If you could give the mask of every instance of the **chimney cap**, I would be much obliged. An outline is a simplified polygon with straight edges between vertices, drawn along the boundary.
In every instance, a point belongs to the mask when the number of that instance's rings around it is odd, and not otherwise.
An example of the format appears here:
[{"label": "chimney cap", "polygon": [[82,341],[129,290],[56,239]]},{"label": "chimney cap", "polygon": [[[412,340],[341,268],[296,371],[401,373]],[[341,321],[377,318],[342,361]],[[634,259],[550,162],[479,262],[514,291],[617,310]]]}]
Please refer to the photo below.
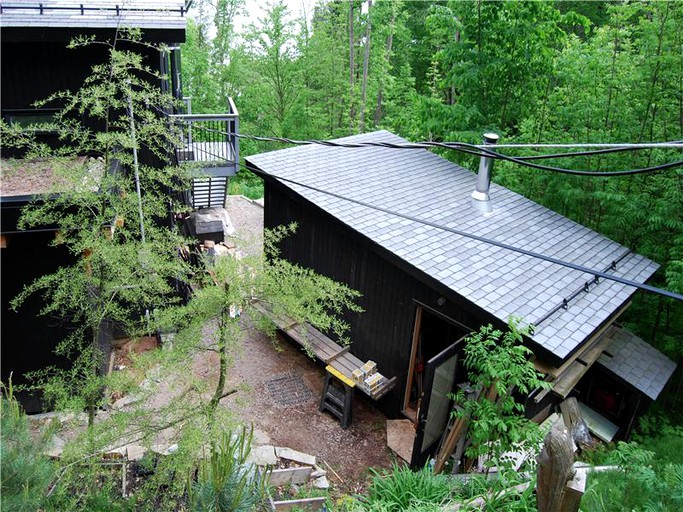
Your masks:
[{"label": "chimney cap", "polygon": [[488,132],[483,135],[485,144],[486,143],[492,143],[494,144],[498,142],[499,138],[500,138],[498,134],[492,132]]}]

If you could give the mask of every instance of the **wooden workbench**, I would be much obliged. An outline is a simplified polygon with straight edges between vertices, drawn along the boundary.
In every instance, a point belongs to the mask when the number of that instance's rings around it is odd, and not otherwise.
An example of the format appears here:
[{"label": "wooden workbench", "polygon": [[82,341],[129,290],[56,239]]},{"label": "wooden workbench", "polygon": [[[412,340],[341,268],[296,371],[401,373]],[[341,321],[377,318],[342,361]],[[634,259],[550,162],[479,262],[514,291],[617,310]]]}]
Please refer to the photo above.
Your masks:
[{"label": "wooden workbench", "polygon": [[[308,354],[315,357],[326,365],[330,366],[349,379],[353,381],[352,372],[363,365],[364,361],[351,354],[349,346],[342,346],[331,339],[308,323],[298,323],[286,315],[275,315],[262,302],[254,302],[254,306],[257,311],[266,316],[277,326],[279,330],[301,345]],[[355,387],[377,401],[394,387],[396,379],[392,377],[391,379],[387,378],[382,385],[372,392],[361,386]]]}]

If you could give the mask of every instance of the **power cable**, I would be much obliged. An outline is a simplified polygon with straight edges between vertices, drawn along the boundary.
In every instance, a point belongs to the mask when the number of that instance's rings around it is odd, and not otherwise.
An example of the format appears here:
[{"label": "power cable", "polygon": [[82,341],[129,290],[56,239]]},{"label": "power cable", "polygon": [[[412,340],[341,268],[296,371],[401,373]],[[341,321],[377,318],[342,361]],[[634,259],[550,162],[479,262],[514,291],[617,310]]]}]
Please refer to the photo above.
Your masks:
[{"label": "power cable", "polygon": [[[405,214],[396,211],[344,196],[340,194],[302,183],[291,179],[278,176],[259,169],[258,174],[298,186],[384,213],[449,232],[457,235],[518,253],[592,275],[596,284],[600,278],[605,279],[677,300],[683,301],[683,295],[659,288],[609,274],[604,271],[599,271],[594,269],[518,247],[485,237],[473,234],[430,221]],[[227,161],[247,170],[252,171],[249,167],[234,161]],[[224,159],[224,158],[207,152],[209,156]]]},{"label": "power cable", "polygon": [[[683,166],[683,160],[668,163],[639,169],[615,171],[588,171],[576,170],[531,163],[527,160],[537,159],[541,156],[525,157],[512,157],[490,149],[493,146],[482,146],[458,142],[428,142],[396,144],[396,143],[370,141],[353,143],[344,143],[326,140],[299,140],[280,137],[266,137],[225,131],[202,127],[204,131],[255,141],[276,142],[298,145],[320,145],[329,147],[352,148],[377,147],[396,149],[428,149],[439,147],[477,156],[482,156],[512,162],[522,166],[570,175],[597,177],[607,177],[626,176],[658,172]],[[563,154],[543,155],[543,158],[560,158],[570,156],[587,156],[593,154],[602,154],[608,150],[600,150],[592,152],[583,152],[572,154]],[[663,143],[668,147],[672,146],[683,149],[683,144],[673,143]],[[611,148],[612,152],[621,148]],[[636,150],[634,146],[627,150]],[[637,149],[653,149],[643,147]]]},{"label": "power cable", "polygon": [[[612,275],[608,273],[539,253],[492,239],[453,228],[437,223],[405,214],[386,208],[355,199],[294,180],[276,175],[259,169],[257,173],[286,183],[298,186],[361,206],[451,233],[497,247],[589,274],[596,278],[608,280],[647,291],[677,300],[683,301],[683,295],[653,286]],[[253,170],[239,163],[238,166],[254,172]]]}]

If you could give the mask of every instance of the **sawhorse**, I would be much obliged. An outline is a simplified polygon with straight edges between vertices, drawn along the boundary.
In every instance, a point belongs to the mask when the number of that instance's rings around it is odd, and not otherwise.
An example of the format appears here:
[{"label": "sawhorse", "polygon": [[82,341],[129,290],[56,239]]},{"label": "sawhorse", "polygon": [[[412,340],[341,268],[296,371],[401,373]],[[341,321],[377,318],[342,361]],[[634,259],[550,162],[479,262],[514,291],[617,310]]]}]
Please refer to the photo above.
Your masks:
[{"label": "sawhorse", "polygon": [[345,429],[351,424],[352,416],[352,408],[355,383],[329,364],[326,368],[326,374],[319,409],[321,412],[328,411],[340,420],[341,427]]}]

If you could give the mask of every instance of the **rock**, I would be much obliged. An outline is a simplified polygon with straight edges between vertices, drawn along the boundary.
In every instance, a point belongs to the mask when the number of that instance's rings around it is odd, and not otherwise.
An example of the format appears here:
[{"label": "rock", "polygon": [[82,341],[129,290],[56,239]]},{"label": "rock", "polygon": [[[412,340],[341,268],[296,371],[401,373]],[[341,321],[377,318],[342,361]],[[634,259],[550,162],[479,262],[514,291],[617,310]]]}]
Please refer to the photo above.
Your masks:
[{"label": "rock", "polygon": [[151,447],[151,451],[157,454],[162,455],[168,455],[174,453],[178,450],[178,444],[166,445],[158,444]]},{"label": "rock", "polygon": [[274,465],[277,464],[277,457],[275,452],[275,448],[271,445],[253,447],[247,461],[251,462],[258,466]]},{"label": "rock", "polygon": [[286,447],[276,447],[276,455],[281,458],[287,459],[302,464],[312,466],[316,466],[316,457],[311,455],[296,451]]},{"label": "rock", "polygon": [[63,452],[65,445],[65,441],[60,437],[55,435],[51,439],[45,452],[45,455],[52,458],[59,458]]},{"label": "rock", "polygon": [[118,410],[139,400],[133,395],[127,395],[116,401],[111,405],[111,409]]},{"label": "rock", "polygon": [[126,445],[126,451],[127,457],[129,461],[136,461],[142,459],[146,452],[147,451],[145,447],[138,445]]},{"label": "rock", "polygon": [[321,476],[313,481],[313,485],[315,488],[322,489],[327,489],[331,486],[326,476]]},{"label": "rock", "polygon": [[228,215],[227,210],[217,207],[211,207],[209,208],[203,208],[190,214],[187,221],[187,225],[191,236],[201,240],[206,240],[221,241],[230,236],[235,235],[235,229]]},{"label": "rock", "polygon": [[50,412],[46,413],[34,414],[27,416],[30,422],[39,425],[43,425],[48,424],[55,420],[59,422],[62,425],[69,423],[78,424],[87,424],[88,418],[87,413],[59,412]]},{"label": "rock", "polygon": [[125,457],[127,452],[125,445],[120,447],[112,448],[108,448],[104,450],[102,454],[102,458],[107,459],[121,459]]},{"label": "rock", "polygon": [[310,476],[312,479],[316,479],[322,477],[322,476],[326,476],[327,472],[324,470],[320,469],[316,469],[316,470],[312,472]]}]

